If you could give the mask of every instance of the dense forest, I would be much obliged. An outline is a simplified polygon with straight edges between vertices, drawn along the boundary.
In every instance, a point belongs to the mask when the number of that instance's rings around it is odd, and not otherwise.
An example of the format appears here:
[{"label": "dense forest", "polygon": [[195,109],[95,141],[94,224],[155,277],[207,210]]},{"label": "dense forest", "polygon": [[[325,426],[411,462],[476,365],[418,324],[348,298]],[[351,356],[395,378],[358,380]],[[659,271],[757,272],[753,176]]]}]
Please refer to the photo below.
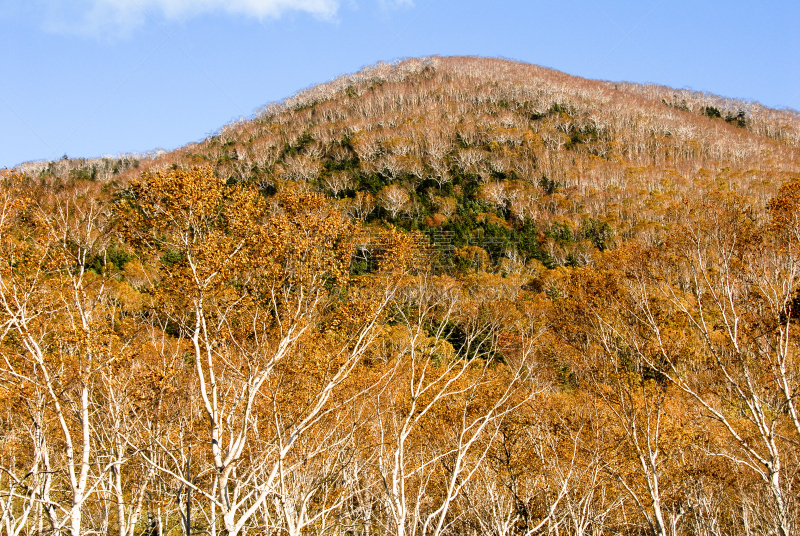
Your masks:
[{"label": "dense forest", "polygon": [[430,57],[377,65],[308,89],[173,152],[25,163],[0,175],[0,535],[349,535],[353,536],[516,535],[788,536],[800,532],[800,349],[796,335],[800,312],[800,114],[688,90],[581,79],[541,67],[498,59]]}]

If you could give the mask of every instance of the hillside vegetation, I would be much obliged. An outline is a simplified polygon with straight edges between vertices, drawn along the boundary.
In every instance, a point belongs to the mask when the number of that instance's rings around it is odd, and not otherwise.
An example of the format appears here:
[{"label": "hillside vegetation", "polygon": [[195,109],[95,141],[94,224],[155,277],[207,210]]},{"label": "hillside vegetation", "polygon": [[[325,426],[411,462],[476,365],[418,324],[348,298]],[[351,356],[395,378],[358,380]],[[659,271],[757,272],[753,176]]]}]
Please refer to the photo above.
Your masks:
[{"label": "hillside vegetation", "polygon": [[168,153],[28,163],[4,172],[0,184],[0,400],[0,534],[253,534],[450,535],[791,535],[800,530],[800,422],[797,330],[800,276],[800,115],[747,102],[666,87],[585,80],[533,65],[493,59],[435,57],[380,64],[309,89],[224,128],[207,139]]}]

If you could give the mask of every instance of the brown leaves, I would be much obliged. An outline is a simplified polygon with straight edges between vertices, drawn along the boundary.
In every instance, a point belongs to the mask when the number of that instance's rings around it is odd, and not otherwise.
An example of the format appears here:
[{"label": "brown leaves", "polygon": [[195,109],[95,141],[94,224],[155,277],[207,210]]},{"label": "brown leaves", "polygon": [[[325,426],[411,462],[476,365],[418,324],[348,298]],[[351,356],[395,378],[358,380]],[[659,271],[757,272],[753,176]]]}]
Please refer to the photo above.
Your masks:
[{"label": "brown leaves", "polygon": [[353,245],[351,241],[354,229],[353,225],[322,194],[292,192],[288,191],[279,196],[277,209],[268,222],[261,238],[262,244],[256,251],[274,276],[294,285],[321,284],[325,279],[335,285],[340,284],[346,279]]},{"label": "brown leaves", "polygon": [[782,186],[778,194],[768,204],[770,219],[769,229],[779,239],[786,242],[786,246],[795,249],[800,245],[800,181],[795,180]]}]

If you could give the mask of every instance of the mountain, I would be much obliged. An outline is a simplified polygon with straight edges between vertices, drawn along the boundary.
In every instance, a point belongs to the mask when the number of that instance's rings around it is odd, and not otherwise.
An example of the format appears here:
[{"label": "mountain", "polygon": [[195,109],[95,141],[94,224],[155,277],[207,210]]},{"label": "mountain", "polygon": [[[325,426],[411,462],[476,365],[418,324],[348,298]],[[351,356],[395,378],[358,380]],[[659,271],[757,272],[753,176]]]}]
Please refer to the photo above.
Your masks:
[{"label": "mountain", "polygon": [[[118,158],[29,163],[18,168],[33,175],[122,181],[141,172],[176,166],[209,165],[226,181],[257,183],[269,193],[296,182],[340,200],[343,211],[371,222],[390,222],[405,229],[442,231],[458,248],[482,239],[494,264],[509,249],[550,266],[588,262],[593,249],[605,249],[618,241],[658,234],[665,210],[674,202],[722,187],[741,192],[763,203],[782,183],[799,172],[800,116],[796,111],[769,109],[754,103],[658,86],[585,80],[541,67],[499,59],[431,57],[377,65],[302,91],[281,103],[269,104],[252,118],[225,126],[214,136],[169,153]],[[548,240],[533,239],[542,231]]]},{"label": "mountain", "polygon": [[586,80],[541,67],[499,59],[430,57],[377,65],[308,89],[179,150],[141,155],[28,163],[4,172],[0,188],[0,398],[6,402],[0,414],[0,525],[8,533],[140,533],[425,535],[468,534],[782,535],[800,531],[800,362],[800,116],[797,112],[661,86]]}]

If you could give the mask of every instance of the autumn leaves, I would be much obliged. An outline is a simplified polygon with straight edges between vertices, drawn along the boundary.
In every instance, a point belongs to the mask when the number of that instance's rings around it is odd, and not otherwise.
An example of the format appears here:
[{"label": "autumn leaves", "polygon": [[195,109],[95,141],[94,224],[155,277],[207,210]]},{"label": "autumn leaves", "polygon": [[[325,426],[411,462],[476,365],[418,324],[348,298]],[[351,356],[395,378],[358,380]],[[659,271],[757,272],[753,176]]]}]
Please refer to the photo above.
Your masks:
[{"label": "autumn leaves", "polygon": [[798,266],[797,183],[789,181],[763,210],[737,193],[723,191],[676,206],[667,240],[656,244],[636,243],[598,254],[596,265],[509,273],[449,274],[433,270],[415,236],[395,231],[381,233],[370,246],[374,264],[366,274],[351,266],[360,228],[323,195],[288,188],[271,197],[246,184],[227,184],[206,167],[146,173],[110,196],[97,184],[78,182],[58,193],[30,187],[30,180],[18,176],[4,183],[1,218],[3,263],[0,267],[0,387],[3,395],[0,492],[1,530],[8,534],[114,532],[120,536],[184,530],[189,511],[192,533],[236,534],[352,532],[362,534],[423,535],[481,532],[509,535],[541,532],[687,534],[792,534],[796,529],[798,451],[796,309]]},{"label": "autumn leaves", "polygon": [[[156,530],[172,531],[193,510],[194,529],[229,534],[252,533],[266,527],[298,535],[306,531],[368,525],[386,507],[398,534],[425,522],[427,532],[441,532],[464,483],[491,444],[503,415],[526,400],[521,389],[527,375],[520,361],[510,370],[495,358],[496,326],[478,318],[472,327],[460,327],[457,346],[447,340],[463,316],[454,282],[425,272],[412,237],[396,232],[383,234],[375,250],[376,269],[368,276],[352,277],[349,270],[357,227],[321,195],[288,190],[271,199],[251,187],[225,184],[206,167],[144,174],[110,200],[98,191],[35,192],[25,201],[17,189],[4,190],[3,246],[7,254],[2,270],[2,385],[15,412],[4,414],[3,423],[11,432],[3,446],[3,531],[16,534],[45,530],[79,535],[95,529],[130,536],[149,523]],[[427,454],[418,450],[435,427],[452,420],[453,426]],[[128,250],[127,263],[117,267],[107,260],[113,248]],[[172,496],[191,488],[193,502],[173,503]],[[441,502],[432,511],[419,511],[432,496]],[[444,459],[456,464],[444,472]]]}]

